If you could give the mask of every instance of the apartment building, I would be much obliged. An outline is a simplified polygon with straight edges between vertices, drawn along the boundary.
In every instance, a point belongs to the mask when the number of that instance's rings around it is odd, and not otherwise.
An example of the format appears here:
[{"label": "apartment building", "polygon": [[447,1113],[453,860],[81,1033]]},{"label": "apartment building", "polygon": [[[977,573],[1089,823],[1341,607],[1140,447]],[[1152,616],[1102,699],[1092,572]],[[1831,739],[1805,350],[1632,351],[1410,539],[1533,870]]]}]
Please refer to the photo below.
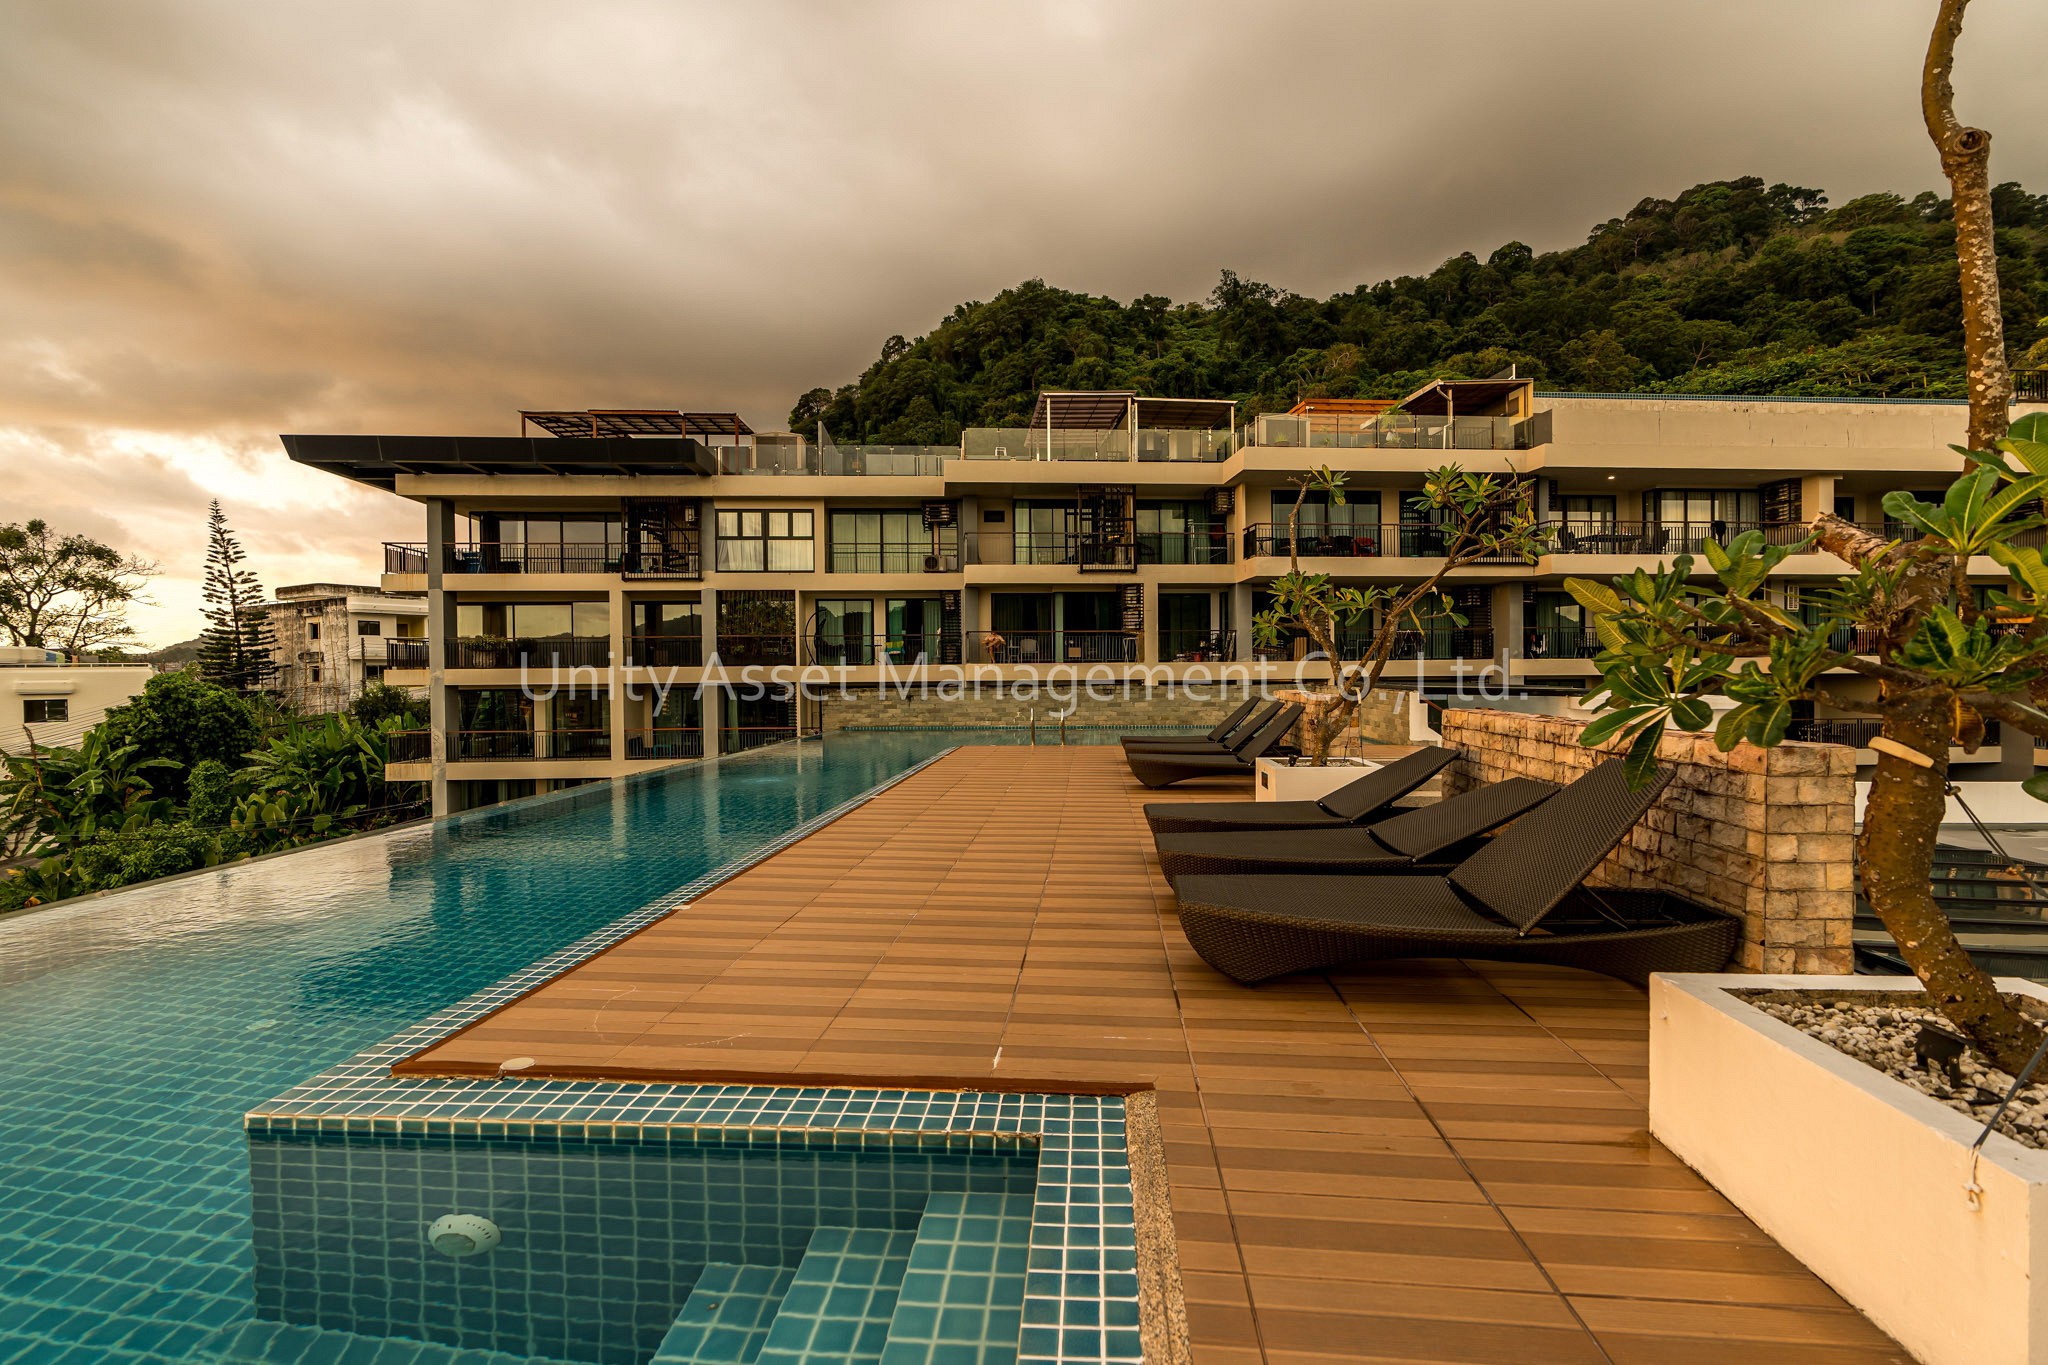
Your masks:
[{"label": "apartment building", "polygon": [[0,646],[0,753],[21,754],[35,747],[71,747],[104,719],[107,709],[125,704],[141,692],[157,667],[145,662],[113,663],[75,658],[57,649]]},{"label": "apartment building", "polygon": [[[1490,666],[1493,686],[1574,691],[1592,677],[1592,631],[1562,585],[1569,576],[1609,577],[1751,528],[1792,539],[1823,509],[1882,529],[1885,492],[1942,489],[1957,470],[1966,409],[1959,403],[1538,394],[1528,379],[1431,382],[1397,404],[1310,399],[1286,414],[1239,414],[1232,403],[1116,392],[1040,393],[1027,426],[967,430],[955,447],[846,446],[819,433],[756,433],[737,414],[668,410],[525,411],[518,437],[283,436],[291,459],[413,499],[426,510],[425,540],[385,546],[385,593],[425,593],[427,636],[387,645],[387,681],[428,688],[434,727],[397,750],[393,778],[432,781],[438,811],[783,739],[838,722],[941,725],[982,720],[979,695],[904,695],[901,675],[1002,680],[1061,670],[1166,689],[1220,673],[1274,683],[1327,676],[1299,641],[1255,649],[1250,623],[1288,563],[1288,519],[1302,471],[1324,465],[1346,474],[1345,500],[1310,499],[1298,522],[1305,567],[1356,583],[1414,581],[1442,557],[1444,531],[1416,500],[1427,471],[1447,462],[1527,476],[1553,543],[1541,562],[1468,565],[1449,582],[1467,624],[1406,638],[1397,679],[1432,691],[1472,684]],[[799,668],[845,692],[792,701],[748,692],[739,673]],[[1797,555],[1778,568],[1773,591],[1787,605],[1840,570],[1828,555]],[[1815,715],[1803,735],[1861,744],[1863,722]],[[2032,749],[2015,738],[2011,754],[1989,745],[1973,761],[2032,766]]]},{"label": "apartment building", "polygon": [[392,642],[425,640],[427,600],[425,591],[386,590],[377,586],[319,583],[278,588],[275,601],[261,606],[271,625],[275,670],[271,684],[282,701],[304,714],[344,710],[370,683],[384,681]]}]

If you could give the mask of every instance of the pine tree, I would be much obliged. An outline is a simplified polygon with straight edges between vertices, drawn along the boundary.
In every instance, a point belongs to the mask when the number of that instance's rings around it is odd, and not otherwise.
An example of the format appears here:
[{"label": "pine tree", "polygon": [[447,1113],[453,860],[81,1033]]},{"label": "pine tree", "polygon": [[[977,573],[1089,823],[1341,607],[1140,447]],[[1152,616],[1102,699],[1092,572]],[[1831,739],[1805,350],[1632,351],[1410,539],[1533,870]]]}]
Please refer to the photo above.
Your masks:
[{"label": "pine tree", "polygon": [[244,693],[261,689],[272,677],[274,639],[267,613],[261,609],[266,595],[254,571],[240,567],[246,555],[229,528],[218,500],[210,504],[207,556],[203,590],[207,626],[202,635],[196,663],[203,678]]}]

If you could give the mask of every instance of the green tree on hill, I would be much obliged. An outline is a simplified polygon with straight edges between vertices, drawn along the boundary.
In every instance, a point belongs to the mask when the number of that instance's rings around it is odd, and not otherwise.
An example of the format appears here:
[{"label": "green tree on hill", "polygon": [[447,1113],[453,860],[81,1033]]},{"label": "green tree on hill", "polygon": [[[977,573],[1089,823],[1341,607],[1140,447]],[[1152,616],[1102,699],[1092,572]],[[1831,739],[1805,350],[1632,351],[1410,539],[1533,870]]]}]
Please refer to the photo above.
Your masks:
[{"label": "green tree on hill", "polygon": [[[1551,388],[1582,391],[1727,392],[1805,396],[1964,398],[1962,307],[1951,201],[1936,195],[1868,194],[1831,209],[1822,191],[1747,177],[1695,186],[1670,200],[1651,198],[1592,229],[1584,245],[1544,253],[1512,240],[1485,256],[1459,254],[1426,275],[1381,280],[1318,301],[1224,270],[1208,299],[1178,304],[1151,294],[1125,304],[1028,280],[985,301],[961,303],[922,338],[891,337],[863,374],[836,389],[810,388],[791,409],[791,428],[810,432],[820,420],[838,441],[952,443],[964,427],[1021,425],[1039,388],[1126,387],[1164,396],[1234,397],[1250,411],[1285,408],[1301,397],[1399,397],[1435,375],[1485,376],[1511,364]],[[2015,359],[2037,352],[2048,360],[2048,198],[2007,182],[1991,191],[2007,348]]]}]

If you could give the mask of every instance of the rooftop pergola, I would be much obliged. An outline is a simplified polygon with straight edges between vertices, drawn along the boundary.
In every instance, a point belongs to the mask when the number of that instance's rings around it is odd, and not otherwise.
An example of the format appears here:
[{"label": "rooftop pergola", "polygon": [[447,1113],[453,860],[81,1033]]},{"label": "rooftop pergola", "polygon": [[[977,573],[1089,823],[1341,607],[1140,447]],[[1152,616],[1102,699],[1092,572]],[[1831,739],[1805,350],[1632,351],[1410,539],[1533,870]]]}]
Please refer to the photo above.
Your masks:
[{"label": "rooftop pergola", "polygon": [[1434,380],[1418,389],[1400,401],[1399,407],[1404,412],[1416,415],[1446,416],[1467,415],[1473,416],[1497,414],[1509,396],[1521,390],[1533,388],[1534,381],[1526,378],[1503,377],[1480,380]]},{"label": "rooftop pergola", "polygon": [[1235,425],[1235,400],[1143,397],[1131,390],[1097,390],[1093,391],[1039,391],[1029,425],[1037,430],[1115,430],[1122,429],[1229,430]]},{"label": "rooftop pergola", "polygon": [[529,424],[558,437],[658,436],[731,437],[736,441],[754,431],[736,412],[694,412],[660,409],[575,410],[520,411],[523,436]]}]

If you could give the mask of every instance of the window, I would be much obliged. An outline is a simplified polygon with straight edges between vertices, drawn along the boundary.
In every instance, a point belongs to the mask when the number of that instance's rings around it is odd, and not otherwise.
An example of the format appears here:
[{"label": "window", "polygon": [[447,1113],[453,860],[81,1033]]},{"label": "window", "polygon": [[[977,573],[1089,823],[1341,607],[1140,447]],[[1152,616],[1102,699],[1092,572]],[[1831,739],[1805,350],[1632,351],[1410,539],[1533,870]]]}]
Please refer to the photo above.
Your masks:
[{"label": "window", "polygon": [[477,516],[484,543],[485,567],[494,569],[509,566],[531,572],[615,572],[622,552],[622,532],[619,517],[602,515],[506,516],[480,512]]},{"label": "window", "polygon": [[607,637],[609,633],[609,610],[605,602],[554,602],[550,603],[459,603],[457,607],[457,635],[461,637],[542,639],[556,637]]},{"label": "window", "polygon": [[321,666],[316,664],[309,667],[309,679],[310,683],[317,684],[321,683],[323,679],[323,675]]},{"label": "window", "polygon": [[319,621],[308,622],[307,629],[307,638],[311,641],[318,641],[321,637],[321,630]]},{"label": "window", "polygon": [[1075,557],[1074,536],[1078,511],[1071,503],[1020,503],[1016,504],[1013,537],[1013,561],[1018,564],[1061,564],[1073,562]]},{"label": "window", "polygon": [[[1380,532],[1380,496],[1377,490],[1348,491],[1342,504],[1332,504],[1327,492],[1311,490],[1302,498],[1299,513],[1299,532],[1305,537],[1377,537]],[[1272,491],[1270,516],[1274,536],[1285,540],[1300,490],[1276,489]]]},{"label": "window", "polygon": [[1560,501],[1560,509],[1567,527],[1576,534],[1591,534],[1612,531],[1616,522],[1617,504],[1614,495],[1564,495]]},{"label": "window", "polygon": [[382,681],[385,673],[385,667],[381,665],[370,664],[364,666],[364,678],[366,683],[377,683]]},{"label": "window", "polygon": [[1207,504],[1201,501],[1138,503],[1135,512],[1140,563],[1194,564],[1227,562],[1228,548],[1222,525],[1211,521]]},{"label": "window", "polygon": [[953,556],[957,554],[957,527],[925,528],[921,510],[835,510],[829,514],[829,567],[832,572],[907,573],[923,571],[927,555]]},{"label": "window", "polygon": [[67,722],[69,718],[68,698],[49,699],[26,699],[23,705],[23,724],[42,724]]},{"label": "window", "polygon": [[374,637],[382,635],[381,623],[374,620],[365,620],[357,622],[357,635],[362,636]]},{"label": "window", "polygon": [[426,639],[425,623],[423,620],[405,619],[395,622],[395,637],[401,639]]},{"label": "window", "polygon": [[811,572],[814,568],[814,514],[808,510],[786,511],[718,511],[717,516],[716,569],[727,572]]}]

